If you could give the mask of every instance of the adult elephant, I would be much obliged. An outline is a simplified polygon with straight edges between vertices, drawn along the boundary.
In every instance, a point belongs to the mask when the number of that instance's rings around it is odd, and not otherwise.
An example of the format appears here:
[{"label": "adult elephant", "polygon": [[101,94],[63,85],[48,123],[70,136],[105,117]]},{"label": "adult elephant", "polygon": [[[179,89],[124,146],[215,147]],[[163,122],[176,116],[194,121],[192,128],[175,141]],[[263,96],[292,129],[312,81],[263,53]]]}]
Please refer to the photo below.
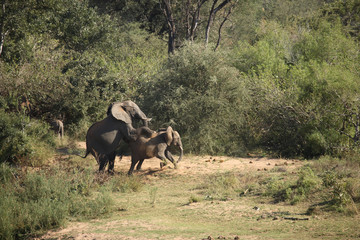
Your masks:
[{"label": "adult elephant", "polygon": [[99,165],[99,171],[103,171],[107,164],[109,164],[108,169],[109,173],[113,172],[116,153],[116,149],[123,138],[126,142],[136,141],[136,129],[133,128],[132,123],[132,119],[139,119],[143,121],[144,125],[148,125],[148,123],[151,119],[147,118],[137,105],[131,101],[126,101],[124,102],[116,102],[111,104],[108,109],[106,118],[93,124],[88,130],[86,137],[86,155],[82,158],[86,158],[89,153],[93,154]]},{"label": "adult elephant", "polygon": [[[131,150],[131,166],[128,172],[128,175],[131,175],[133,171],[136,164],[137,164],[136,170],[140,170],[144,159],[148,159],[154,157],[156,157],[162,160],[160,166],[163,167],[166,163],[166,159],[170,160],[174,165],[175,168],[177,168],[177,163],[182,160],[183,152],[183,147],[180,135],[169,126],[168,128],[155,132],[150,129],[146,127],[141,127],[136,130],[137,137],[136,141],[128,142]],[[178,146],[180,150],[180,154],[179,158],[176,162],[168,148],[172,145]]]}]

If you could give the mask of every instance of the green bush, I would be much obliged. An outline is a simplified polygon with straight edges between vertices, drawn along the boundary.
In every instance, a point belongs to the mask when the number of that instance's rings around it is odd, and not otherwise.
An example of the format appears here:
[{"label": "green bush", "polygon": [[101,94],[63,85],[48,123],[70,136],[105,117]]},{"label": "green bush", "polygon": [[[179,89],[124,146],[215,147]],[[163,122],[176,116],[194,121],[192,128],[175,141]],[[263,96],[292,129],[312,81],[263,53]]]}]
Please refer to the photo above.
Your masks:
[{"label": "green bush", "polygon": [[348,210],[350,206],[354,203],[353,195],[355,195],[352,187],[354,183],[352,178],[348,178],[342,174],[336,171],[332,170],[333,171],[327,171],[324,173],[322,175],[323,184],[326,189],[328,189],[327,198],[328,200],[326,209],[335,210],[340,212],[344,212]]},{"label": "green bush", "polygon": [[202,45],[192,44],[184,47],[168,58],[160,75],[146,85],[144,97],[144,111],[153,118],[158,127],[164,127],[170,125],[179,132],[182,137],[185,151],[196,153],[219,154],[244,154],[248,137],[244,111],[248,107],[245,100],[247,95],[244,81],[235,68],[228,65],[230,60],[224,52],[213,52],[210,47],[205,49]]},{"label": "green bush", "polygon": [[[63,225],[66,220],[70,217],[81,219],[87,219],[111,212],[113,201],[106,185],[99,185],[94,178],[93,171],[87,170],[83,171],[65,172],[55,168],[52,169],[48,172],[42,171],[30,173],[22,175],[6,164],[1,164],[1,173],[5,173],[8,177],[3,177],[0,189],[0,239],[12,239],[27,238],[32,235],[37,233],[41,233],[49,229]],[[18,179],[10,176],[20,176]]]},{"label": "green bush", "polygon": [[359,95],[357,91],[359,87],[357,68],[359,59],[358,44],[348,36],[339,22],[335,21],[330,22],[322,18],[311,21],[311,28],[307,31],[300,31],[294,35],[292,29],[300,26],[282,26],[272,21],[264,21],[258,28],[258,40],[252,44],[240,42],[233,53],[234,65],[238,70],[248,76],[245,86],[250,91],[249,108],[247,113],[249,125],[257,144],[261,147],[280,156],[303,156],[307,158],[319,157],[324,154],[336,154],[340,145],[352,146],[352,141],[357,141],[355,135],[358,131],[354,126],[355,116],[359,115],[357,108]]},{"label": "green bush", "polygon": [[295,188],[293,190],[291,198],[291,204],[294,204],[312,195],[315,191],[320,189],[321,184],[321,180],[313,171],[310,167],[303,167],[300,171],[298,180],[297,180]]},{"label": "green bush", "polygon": [[26,116],[22,114],[7,113],[0,109],[0,162],[21,163],[21,164],[38,166],[47,160],[48,157],[51,152],[51,148],[55,146],[53,133],[49,131],[49,125],[46,124],[39,121],[31,120]]},{"label": "green bush", "polygon": [[283,177],[270,178],[262,183],[266,188],[263,194],[266,196],[270,196],[274,198],[275,202],[279,202],[286,201],[290,202],[290,204],[295,204],[303,200],[310,198],[315,192],[321,188],[321,179],[314,173],[310,167],[303,167],[298,174],[298,178],[295,183],[291,181],[287,180]]}]

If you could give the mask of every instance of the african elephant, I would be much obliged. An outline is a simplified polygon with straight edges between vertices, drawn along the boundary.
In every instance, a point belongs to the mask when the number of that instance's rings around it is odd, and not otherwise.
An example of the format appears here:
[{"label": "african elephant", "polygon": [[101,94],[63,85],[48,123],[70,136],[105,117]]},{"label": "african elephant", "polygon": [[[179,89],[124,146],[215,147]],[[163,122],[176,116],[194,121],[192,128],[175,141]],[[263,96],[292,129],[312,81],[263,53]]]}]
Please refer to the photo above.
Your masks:
[{"label": "african elephant", "polygon": [[[137,104],[130,100],[128,100],[121,102],[122,109],[123,108],[131,118],[132,120],[137,119],[141,120],[143,122],[143,126],[149,127],[148,126],[148,122],[152,119],[147,117],[141,110],[138,106]],[[107,112],[107,115],[111,115],[111,110],[114,105],[115,104],[119,104],[119,102],[115,102],[109,105]]]},{"label": "african elephant", "polygon": [[137,118],[143,120],[144,124],[148,125],[148,121],[150,121],[137,105],[131,101],[126,101],[124,102],[116,102],[111,104],[107,112],[108,116],[104,119],[93,124],[88,130],[86,137],[86,155],[82,158],[86,158],[89,153],[93,154],[99,165],[99,171],[103,171],[107,164],[109,163],[108,169],[109,173],[113,172],[117,146],[118,147],[121,140],[123,138],[126,142],[135,141],[136,137],[136,129],[133,128],[132,123],[132,118]]},{"label": "african elephant", "polygon": [[59,138],[63,138],[64,132],[64,125],[62,121],[57,119],[54,119],[50,121],[50,125],[52,130],[57,134]]},{"label": "african elephant", "polygon": [[[175,168],[177,168],[177,163],[182,159],[183,153],[183,147],[179,133],[175,131],[170,126],[166,129],[163,129],[157,132],[155,132],[150,129],[146,127],[141,127],[136,130],[137,137],[136,141],[128,142],[131,150],[131,166],[128,172],[128,175],[131,175],[133,171],[136,164],[137,164],[137,170],[140,170],[144,159],[150,159],[148,158],[156,157],[162,160],[160,167],[166,165],[166,159],[169,159],[173,163]],[[180,150],[180,155],[178,161],[176,162],[168,149],[170,145],[178,146]]]}]

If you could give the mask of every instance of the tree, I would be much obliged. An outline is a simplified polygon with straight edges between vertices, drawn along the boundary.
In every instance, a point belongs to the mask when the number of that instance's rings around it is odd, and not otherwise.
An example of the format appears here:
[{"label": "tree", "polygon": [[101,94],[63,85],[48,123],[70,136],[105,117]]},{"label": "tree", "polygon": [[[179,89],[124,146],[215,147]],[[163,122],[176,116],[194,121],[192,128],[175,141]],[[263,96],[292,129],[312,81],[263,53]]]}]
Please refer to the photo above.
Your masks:
[{"label": "tree", "polygon": [[220,43],[221,29],[231,13],[231,9],[237,4],[237,1],[231,0],[224,0],[220,2],[217,0],[187,0],[185,4],[180,4],[176,1],[172,3],[170,0],[162,0],[161,4],[168,27],[168,53],[173,53],[176,47],[177,46],[181,46],[183,42],[187,40],[192,42],[198,36],[197,32],[200,24],[205,24],[205,22],[201,19],[206,18],[206,26],[204,28],[204,37],[205,47],[209,42],[210,30],[215,20],[215,16],[228,5],[230,5],[229,9],[225,10],[226,13],[223,17],[222,22],[218,28],[219,35],[217,43],[218,47]]}]

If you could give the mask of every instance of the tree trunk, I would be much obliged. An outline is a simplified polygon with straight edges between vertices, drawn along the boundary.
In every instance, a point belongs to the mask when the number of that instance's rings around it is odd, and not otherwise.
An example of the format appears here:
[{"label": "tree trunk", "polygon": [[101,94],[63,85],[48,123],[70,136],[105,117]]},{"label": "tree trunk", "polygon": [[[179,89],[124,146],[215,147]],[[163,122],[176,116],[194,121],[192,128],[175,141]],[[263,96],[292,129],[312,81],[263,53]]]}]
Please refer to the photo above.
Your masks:
[{"label": "tree trunk", "polygon": [[[200,10],[203,4],[209,0],[198,0],[197,3],[196,9],[191,13],[191,24],[188,23],[188,40],[193,41],[194,39],[195,34],[198,24],[200,21]],[[189,14],[190,16],[190,13]]]},{"label": "tree trunk", "polygon": [[170,0],[162,0],[162,1],[164,5],[164,13],[166,17],[168,26],[168,52],[169,54],[174,52],[175,48],[175,43],[176,31],[175,24],[172,13],[171,9]]},{"label": "tree trunk", "polygon": [[6,36],[5,29],[5,0],[2,0],[1,5],[2,3],[2,17],[0,21],[1,21],[0,24],[0,57],[2,53],[2,52],[5,39],[5,34]]}]

